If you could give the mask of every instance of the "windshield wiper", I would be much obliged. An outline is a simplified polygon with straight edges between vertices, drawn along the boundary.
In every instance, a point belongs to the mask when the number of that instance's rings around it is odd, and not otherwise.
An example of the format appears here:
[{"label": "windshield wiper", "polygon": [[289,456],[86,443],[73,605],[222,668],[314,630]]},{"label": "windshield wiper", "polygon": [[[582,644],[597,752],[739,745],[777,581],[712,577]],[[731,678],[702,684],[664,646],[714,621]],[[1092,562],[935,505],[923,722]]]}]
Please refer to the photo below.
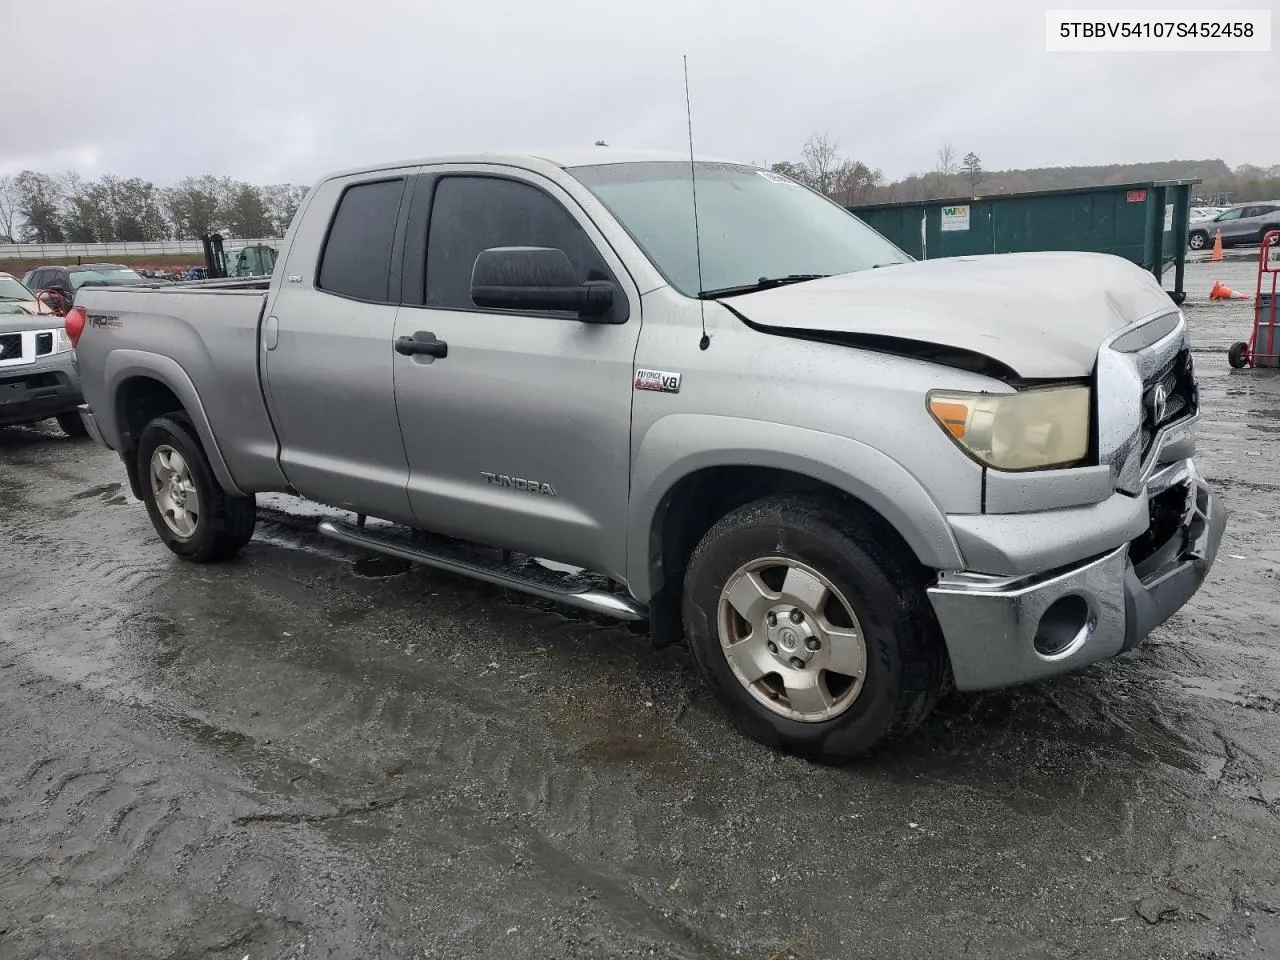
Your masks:
[{"label": "windshield wiper", "polygon": [[762,277],[754,283],[702,291],[698,296],[702,299],[711,299],[755,292],[789,284],[824,278],[830,276],[826,274],[790,274],[790,275],[771,277]]},{"label": "windshield wiper", "polygon": [[0,295],[0,301],[14,301],[25,302],[30,299],[29,297],[17,296]]}]

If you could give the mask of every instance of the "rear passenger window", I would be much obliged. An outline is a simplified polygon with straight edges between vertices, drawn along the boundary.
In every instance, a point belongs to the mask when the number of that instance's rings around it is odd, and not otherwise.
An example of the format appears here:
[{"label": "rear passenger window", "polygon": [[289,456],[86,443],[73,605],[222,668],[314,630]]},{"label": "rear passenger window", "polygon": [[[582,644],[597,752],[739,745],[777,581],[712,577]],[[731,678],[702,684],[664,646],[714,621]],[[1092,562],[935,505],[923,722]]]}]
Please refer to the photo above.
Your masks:
[{"label": "rear passenger window", "polygon": [[392,248],[405,183],[404,178],[349,186],[343,193],[324,246],[317,282],[320,289],[343,296],[375,302],[387,302]]},{"label": "rear passenger window", "polygon": [[472,270],[477,257],[484,249],[513,246],[534,246],[559,248],[567,254],[581,281],[613,279],[595,244],[568,212],[546,193],[528,184],[491,177],[445,177],[437,183],[429,222],[426,271],[426,305],[457,309],[476,309],[470,291]]}]

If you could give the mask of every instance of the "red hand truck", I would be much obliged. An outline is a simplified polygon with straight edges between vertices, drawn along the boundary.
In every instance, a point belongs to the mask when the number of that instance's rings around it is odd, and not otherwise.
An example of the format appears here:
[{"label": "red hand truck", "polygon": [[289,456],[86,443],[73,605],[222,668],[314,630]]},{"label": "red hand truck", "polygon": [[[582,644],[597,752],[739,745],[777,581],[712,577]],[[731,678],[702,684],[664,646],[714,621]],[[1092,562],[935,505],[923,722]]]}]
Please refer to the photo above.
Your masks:
[{"label": "red hand truck", "polygon": [[1229,349],[1228,360],[1231,367],[1238,369],[1246,366],[1272,368],[1280,367],[1280,338],[1277,327],[1277,282],[1280,278],[1280,256],[1272,256],[1280,253],[1280,230],[1272,230],[1264,234],[1260,248],[1252,334],[1247,342],[1236,342]]}]

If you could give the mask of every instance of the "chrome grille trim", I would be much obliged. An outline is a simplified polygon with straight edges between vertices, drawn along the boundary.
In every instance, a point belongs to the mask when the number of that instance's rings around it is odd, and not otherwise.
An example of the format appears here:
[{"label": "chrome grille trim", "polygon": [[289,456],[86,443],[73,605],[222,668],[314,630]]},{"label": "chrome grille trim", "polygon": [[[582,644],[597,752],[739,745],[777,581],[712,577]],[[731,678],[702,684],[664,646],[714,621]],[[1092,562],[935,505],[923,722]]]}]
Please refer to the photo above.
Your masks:
[{"label": "chrome grille trim", "polygon": [[[1172,367],[1178,369],[1183,351],[1190,352],[1188,328],[1182,312],[1174,308],[1148,316],[1120,330],[1103,344],[1099,352],[1095,378],[1099,463],[1111,466],[1117,488],[1129,494],[1138,494],[1168,451],[1184,458],[1193,443],[1189,427],[1199,418],[1194,402],[1194,374],[1190,375],[1193,403],[1191,412],[1182,418],[1154,426],[1144,445],[1144,419],[1148,411],[1143,399]],[[1126,352],[1113,349],[1114,342],[1149,324],[1166,320],[1176,314],[1177,322],[1171,331],[1139,350]]]}]

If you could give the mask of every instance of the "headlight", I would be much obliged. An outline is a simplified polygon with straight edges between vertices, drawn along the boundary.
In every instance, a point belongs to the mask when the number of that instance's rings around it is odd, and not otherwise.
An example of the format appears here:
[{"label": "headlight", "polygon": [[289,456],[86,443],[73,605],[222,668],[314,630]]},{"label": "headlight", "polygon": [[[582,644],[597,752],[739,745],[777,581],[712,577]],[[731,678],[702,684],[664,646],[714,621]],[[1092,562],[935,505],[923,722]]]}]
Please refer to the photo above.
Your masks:
[{"label": "headlight", "polygon": [[73,345],[64,329],[59,329],[54,332],[54,347],[53,352],[55,355],[72,351]]},{"label": "headlight", "polygon": [[1011,471],[1073,466],[1082,461],[1088,451],[1090,428],[1090,387],[1073,385],[1030,389],[1008,394],[931,391],[928,396],[928,406],[932,415],[966,453],[987,466]]}]

